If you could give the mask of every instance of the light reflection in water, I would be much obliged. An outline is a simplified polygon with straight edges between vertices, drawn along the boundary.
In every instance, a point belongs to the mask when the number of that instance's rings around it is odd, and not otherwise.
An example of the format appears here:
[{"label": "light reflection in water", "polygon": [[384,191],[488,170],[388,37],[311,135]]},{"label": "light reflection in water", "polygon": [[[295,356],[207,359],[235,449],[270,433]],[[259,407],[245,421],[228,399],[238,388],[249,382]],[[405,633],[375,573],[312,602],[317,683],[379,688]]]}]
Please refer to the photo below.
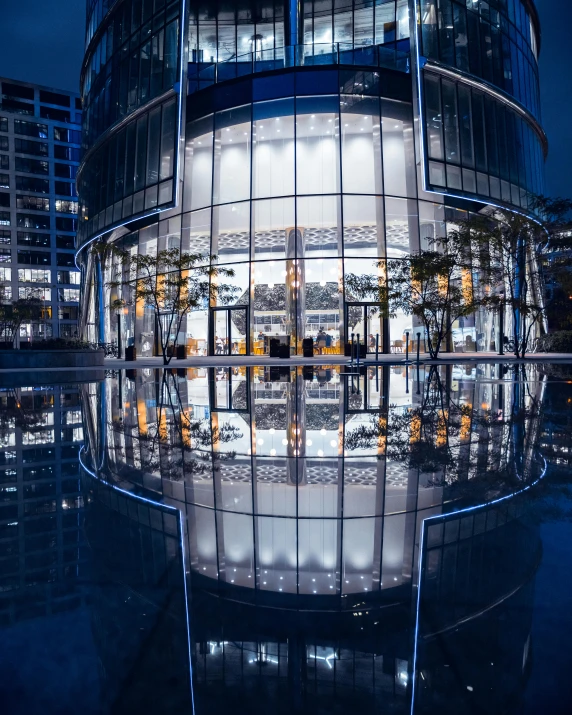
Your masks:
[{"label": "light reflection in water", "polygon": [[[399,711],[425,712],[425,702],[439,687],[419,688],[418,705],[410,698],[416,681],[437,674],[443,657],[417,645],[465,624],[524,592],[538,561],[537,533],[522,525],[521,497],[508,498],[541,477],[544,466],[537,449],[543,379],[505,373],[500,366],[447,366],[438,368],[368,367],[358,375],[337,367],[192,369],[122,373],[84,390],[85,424],[89,440],[82,460],[100,483],[92,492],[96,502],[108,484],[180,512],[193,603],[191,636],[198,707],[215,682],[228,683],[249,665],[262,680],[277,678],[298,710],[317,696],[316,683],[322,678],[335,691],[363,679],[358,698],[392,697]],[[418,564],[423,564],[422,589],[418,589]],[[160,535],[162,529],[148,517],[151,530]],[[215,694],[222,703],[231,692]],[[488,502],[469,514],[463,510]]]}]

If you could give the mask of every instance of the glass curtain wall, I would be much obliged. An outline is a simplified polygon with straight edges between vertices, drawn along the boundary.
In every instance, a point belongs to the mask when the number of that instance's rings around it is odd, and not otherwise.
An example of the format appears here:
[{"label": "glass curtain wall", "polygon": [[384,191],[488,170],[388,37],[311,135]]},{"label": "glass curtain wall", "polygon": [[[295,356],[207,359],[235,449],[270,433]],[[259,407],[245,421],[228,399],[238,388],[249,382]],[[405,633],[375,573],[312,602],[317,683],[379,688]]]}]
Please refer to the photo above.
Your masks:
[{"label": "glass curtain wall", "polygon": [[[272,340],[288,344],[292,352],[300,352],[303,338],[312,338],[320,354],[342,354],[350,329],[364,336],[368,330],[358,311],[350,311],[350,324],[344,328],[346,303],[360,302],[357,296],[345,295],[344,285],[346,272],[365,273],[376,271],[376,258],[386,256],[386,235],[390,252],[399,249],[404,256],[418,249],[418,217],[410,104],[370,96],[336,95],[313,97],[294,97],[258,103],[218,113],[188,124],[187,135],[183,224],[188,229],[189,242],[199,240],[201,249],[217,256],[217,264],[234,269],[235,298],[229,307],[248,307],[231,316],[239,337],[253,354],[270,354]],[[383,336],[379,319],[370,326],[369,334]],[[225,320],[216,313],[215,329],[227,330]],[[215,337],[215,343],[227,340],[227,334]],[[203,327],[200,343],[209,341]],[[398,207],[390,210],[386,226],[386,205]]]},{"label": "glass curtain wall", "polygon": [[528,208],[530,195],[543,194],[544,162],[543,147],[540,137],[532,126],[523,116],[496,99],[467,85],[440,77],[436,74],[424,71],[424,88],[426,127],[426,143],[429,162],[429,183],[437,189],[444,188],[499,200],[523,208]]},{"label": "glass curtain wall", "polygon": [[[244,62],[282,59],[284,44],[284,2],[261,0],[252,4],[220,7],[217,11],[200,3],[191,8],[189,34],[189,62],[200,65],[222,62]],[[391,49],[407,50],[409,46],[409,13],[408,0],[381,0],[363,7],[353,7],[351,0],[343,0],[333,5],[332,0],[307,0],[303,4],[303,29],[299,44],[308,45],[307,53],[311,55],[331,54],[333,44],[339,44],[341,50],[377,45],[384,45]]]},{"label": "glass curtain wall", "polygon": [[[122,240],[143,254],[168,245],[212,257],[217,265],[234,271],[228,281],[235,289],[230,300],[201,306],[186,318],[176,341],[186,346],[187,354],[276,355],[282,345],[291,354],[302,354],[303,340],[311,337],[316,354],[344,354],[353,333],[370,352],[405,353],[407,336],[414,351],[418,335],[422,350],[426,349],[424,330],[411,316],[399,313],[383,321],[375,298],[354,294],[347,288],[349,276],[386,276],[382,258],[399,259],[430,246],[460,214],[439,204],[417,199],[411,106],[406,103],[374,96],[344,94],[263,101],[212,114],[187,124],[182,216],[160,222]],[[454,348],[457,352],[495,349],[496,317],[484,313],[454,326]],[[156,353],[155,334],[157,328],[152,310],[138,306],[133,320],[125,314],[124,325],[133,326],[129,338],[142,356]]]},{"label": "glass curtain wall", "polygon": [[537,20],[532,18],[523,2],[519,0],[461,0],[420,0],[421,22],[421,41],[420,54],[430,59],[438,60],[461,71],[477,76],[501,88],[521,102],[535,117],[540,118],[540,104],[537,61],[538,49]]}]

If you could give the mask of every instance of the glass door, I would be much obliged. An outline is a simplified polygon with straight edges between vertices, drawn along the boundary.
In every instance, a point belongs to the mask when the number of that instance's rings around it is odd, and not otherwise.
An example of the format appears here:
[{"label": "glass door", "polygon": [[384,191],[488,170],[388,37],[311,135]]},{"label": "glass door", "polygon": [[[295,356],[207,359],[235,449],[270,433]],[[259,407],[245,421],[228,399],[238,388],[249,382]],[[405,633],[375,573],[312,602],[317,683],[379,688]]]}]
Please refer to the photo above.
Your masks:
[{"label": "glass door", "polygon": [[346,303],[346,312],[347,340],[350,343],[352,333],[354,336],[354,340],[357,341],[358,333],[360,345],[365,345],[367,353],[375,353],[377,348],[380,354],[384,352],[384,328],[386,330],[387,320],[383,318],[381,313],[380,308],[377,304],[363,303]]},{"label": "glass door", "polygon": [[242,307],[240,308],[220,308],[212,309],[211,332],[211,354],[218,355],[247,355],[247,345],[248,317],[247,308]]},{"label": "glass door", "polygon": [[229,341],[230,333],[228,323],[229,311],[225,309],[213,311],[214,342],[212,352],[216,355],[228,355],[230,343]]}]

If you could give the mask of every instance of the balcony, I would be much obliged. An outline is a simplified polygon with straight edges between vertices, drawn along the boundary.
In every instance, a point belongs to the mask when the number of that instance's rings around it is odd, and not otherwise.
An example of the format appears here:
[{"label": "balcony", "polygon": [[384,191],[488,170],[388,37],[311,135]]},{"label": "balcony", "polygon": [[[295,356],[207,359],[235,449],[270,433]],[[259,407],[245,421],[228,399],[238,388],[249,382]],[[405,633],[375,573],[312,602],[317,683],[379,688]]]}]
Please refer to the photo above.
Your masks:
[{"label": "balcony", "polygon": [[386,68],[405,73],[410,71],[410,53],[379,45],[356,47],[349,43],[329,43],[290,46],[257,51],[238,56],[225,61],[205,63],[200,61],[190,62],[188,66],[188,93],[192,94],[214,84],[258,73],[296,67],[330,66],[335,65]]}]

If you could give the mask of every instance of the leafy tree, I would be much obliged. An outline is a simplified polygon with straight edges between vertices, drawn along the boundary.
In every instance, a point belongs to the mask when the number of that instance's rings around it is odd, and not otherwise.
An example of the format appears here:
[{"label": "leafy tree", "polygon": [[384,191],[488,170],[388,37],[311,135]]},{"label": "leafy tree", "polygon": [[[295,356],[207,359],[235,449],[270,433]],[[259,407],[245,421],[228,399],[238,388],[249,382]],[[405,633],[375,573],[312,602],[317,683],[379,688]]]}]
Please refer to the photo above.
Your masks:
[{"label": "leafy tree", "polygon": [[[109,424],[114,433],[123,435],[124,439],[137,454],[137,465],[130,465],[128,469],[130,479],[135,474],[166,473],[171,481],[183,481],[199,476],[209,477],[220,471],[223,464],[236,458],[236,452],[230,448],[231,443],[243,437],[241,431],[233,425],[225,424],[219,427],[211,422],[192,417],[181,397],[178,380],[171,370],[163,370],[161,374],[156,372],[157,405],[154,418],[147,411],[133,420],[119,421],[115,419]],[[120,451],[124,449],[124,441],[108,444],[110,451]],[[114,456],[116,471],[126,468],[121,458]]]},{"label": "leafy tree", "polygon": [[[157,319],[158,333],[164,364],[169,364],[175,350],[183,321],[191,311],[211,304],[216,300],[223,304],[229,302],[236,290],[234,286],[220,281],[235,275],[233,270],[212,265],[215,257],[182,252],[177,248],[169,248],[148,255],[121,253],[124,271],[107,285],[112,288],[122,287],[123,297],[112,301],[111,308],[117,310],[127,305],[143,305],[152,308]],[[175,335],[172,341],[170,335]]]},{"label": "leafy tree", "polygon": [[572,208],[572,202],[568,200],[537,197],[532,201],[532,209],[536,211],[539,220],[507,210],[497,209],[492,217],[472,216],[462,225],[460,231],[470,237],[472,248],[484,258],[481,269],[487,281],[501,289],[490,296],[489,305],[500,310],[509,309],[514,343],[514,355],[518,358],[524,358],[529,348],[531,337],[536,326],[542,326],[546,314],[544,286],[551,278],[556,279],[559,273],[570,268],[572,243],[570,236],[563,230],[566,225],[566,215]]},{"label": "leafy tree", "polygon": [[4,301],[0,302],[0,334],[3,338],[5,342],[15,343],[20,327],[24,324],[41,320],[43,315],[43,303],[38,297],[32,294],[29,298],[21,298],[14,301]]},{"label": "leafy tree", "polygon": [[461,228],[450,232],[444,237],[433,239],[428,250],[423,250],[404,259],[385,259],[376,263],[378,273],[357,276],[352,274],[346,276],[346,289],[363,300],[370,300],[378,304],[380,311],[384,317],[394,317],[397,311],[413,316],[425,330],[428,350],[432,359],[437,359],[442,348],[450,346],[453,323],[459,319],[473,315],[478,308],[490,304],[491,296],[479,286],[473,284],[472,275],[473,269],[468,228]]},{"label": "leafy tree", "polygon": [[357,450],[371,451],[377,448],[377,458],[427,475],[426,486],[448,487],[448,497],[474,496],[475,488],[483,489],[483,498],[520,486],[538,473],[539,462],[537,455],[542,409],[538,396],[530,388],[526,372],[517,365],[510,379],[503,381],[503,389],[509,391],[505,409],[494,410],[461,400],[459,391],[452,390],[452,377],[446,365],[443,380],[438,366],[432,364],[427,369],[412,407],[406,410],[400,405],[388,405],[378,414],[369,414],[367,420],[352,428],[347,424],[344,435],[344,450],[350,453]]}]

